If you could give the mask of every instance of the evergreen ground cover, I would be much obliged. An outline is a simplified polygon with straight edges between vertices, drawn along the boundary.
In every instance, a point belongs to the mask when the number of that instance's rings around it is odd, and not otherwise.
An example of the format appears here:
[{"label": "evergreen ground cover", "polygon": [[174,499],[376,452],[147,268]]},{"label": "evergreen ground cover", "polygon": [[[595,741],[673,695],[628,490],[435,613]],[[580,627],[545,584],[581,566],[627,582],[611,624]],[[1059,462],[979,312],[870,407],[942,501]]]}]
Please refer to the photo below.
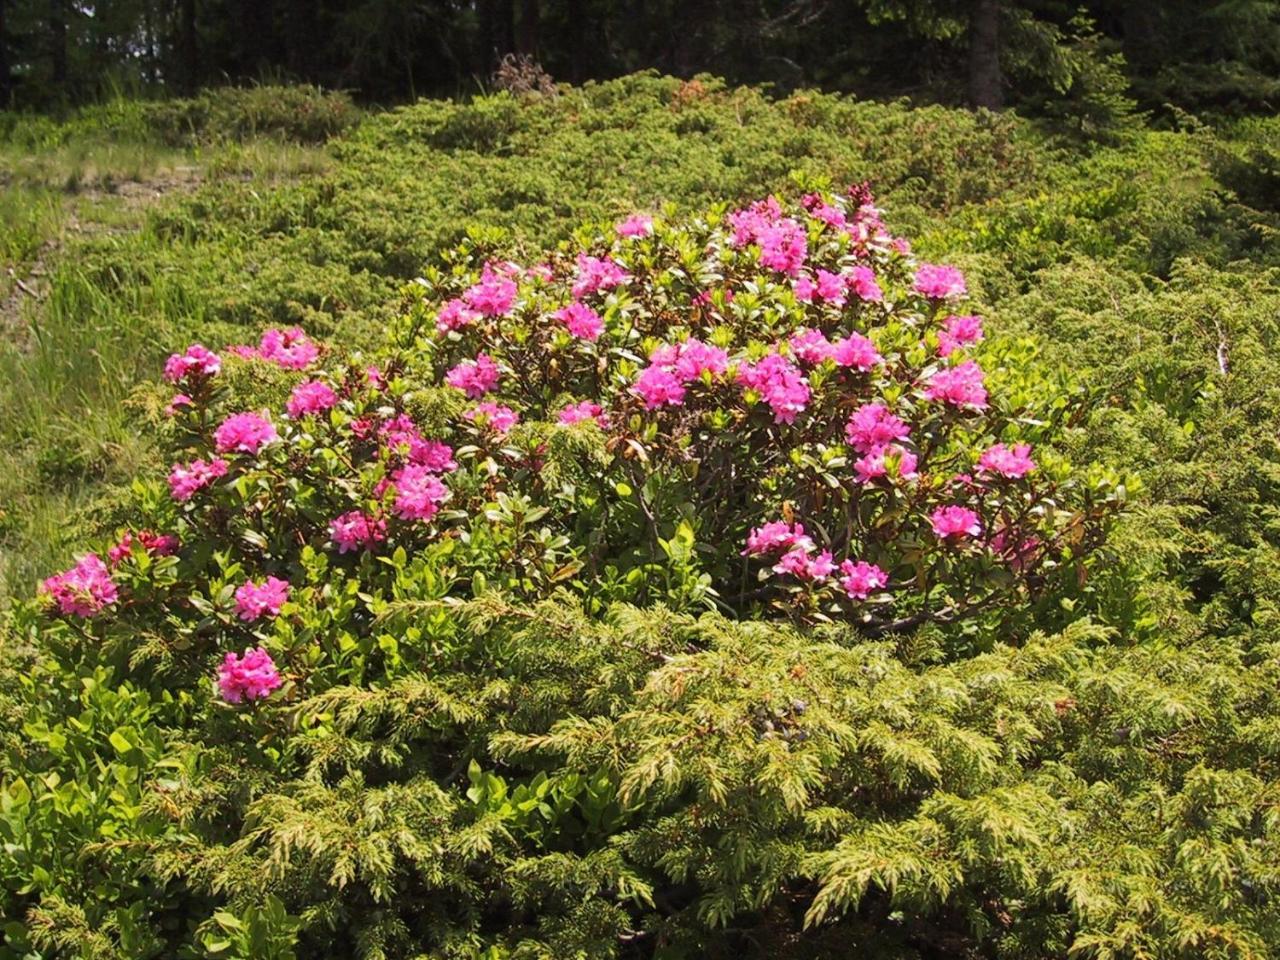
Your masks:
[{"label": "evergreen ground cover", "polygon": [[[16,602],[5,639],[4,904],[9,956],[751,956],[1267,957],[1274,951],[1280,840],[1277,836],[1277,372],[1272,345],[1280,315],[1276,123],[1259,119],[1129,131],[1111,146],[1079,145],[1016,118],[799,93],[777,102],[754,90],[640,75],[542,97],[423,103],[367,117],[316,152],[317,132],[233,120],[163,150],[198,151],[206,176],[198,189],[126,219],[137,228],[63,240],[43,300],[29,303],[3,356],[5,586]],[[604,591],[566,599],[572,557],[458,572],[439,545],[364,559],[300,553],[291,569],[316,594],[255,629],[222,614],[246,577],[262,583],[252,529],[211,544],[200,573],[134,547],[135,590],[191,591],[192,606],[158,621],[125,618],[109,633],[58,628],[30,597],[35,582],[146,522],[163,522],[175,436],[163,358],[197,340],[217,349],[297,325],[329,347],[328,376],[381,354],[406,324],[424,323],[488,261],[533,264],[604,235],[636,210],[670,223],[723,214],[772,191],[787,200],[869,179],[890,230],[911,239],[918,259],[960,266],[987,334],[978,357],[1023,422],[990,437],[1014,443],[1042,429],[1062,461],[1127,478],[1128,501],[1087,563],[1064,562],[1019,613],[875,635],[846,610],[834,624],[765,607],[708,604],[703,576],[725,593],[707,544],[674,508],[659,521],[661,578]],[[252,637],[274,651],[306,649],[307,676],[248,709],[220,705],[212,682],[222,654]],[[282,409],[300,374],[230,359],[223,376],[234,407]],[[42,239],[62,220],[62,185],[46,177],[32,201],[11,201]],[[178,143],[129,118],[94,122],[99,142]],[[426,389],[411,412],[431,425],[461,413]],[[498,528],[546,504],[493,500]],[[516,541],[470,547],[490,559],[525,557]],[[11,259],[29,261],[40,242],[15,235]],[[41,136],[62,151],[79,136],[49,128]],[[34,135],[11,124],[15,154]],[[428,376],[401,374],[421,394]]]}]

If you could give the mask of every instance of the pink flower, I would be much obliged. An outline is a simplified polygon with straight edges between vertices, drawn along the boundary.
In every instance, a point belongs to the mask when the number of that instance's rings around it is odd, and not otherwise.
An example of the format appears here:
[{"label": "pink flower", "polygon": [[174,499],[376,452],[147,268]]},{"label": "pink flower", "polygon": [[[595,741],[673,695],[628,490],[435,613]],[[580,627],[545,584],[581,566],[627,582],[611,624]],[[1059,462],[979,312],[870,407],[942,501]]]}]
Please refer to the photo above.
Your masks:
[{"label": "pink flower", "polygon": [[988,474],[996,474],[1009,479],[1020,478],[1035,469],[1035,464],[1029,456],[1031,447],[1026,444],[1018,444],[1011,449],[1001,442],[982,452],[978,462],[979,471]]},{"label": "pink flower", "polygon": [[165,364],[164,375],[168,381],[175,384],[190,378],[197,380],[213,377],[221,371],[221,358],[199,343],[190,346],[184,354],[175,354],[170,356]]},{"label": "pink flower", "polygon": [[628,282],[632,279],[623,268],[609,257],[599,258],[580,253],[577,258],[577,276],[572,288],[573,297],[577,300],[597,291],[612,289]]},{"label": "pink flower", "polygon": [[230,416],[215,430],[214,437],[216,449],[219,453],[240,452],[254,455],[265,445],[277,440],[278,436],[272,422],[257,414],[246,412]]},{"label": "pink flower", "polygon": [[802,203],[813,218],[830,226],[838,228],[846,226],[846,219],[844,213],[839,207],[828,204],[817,194],[810,194],[802,198]]},{"label": "pink flower", "polygon": [[93,617],[118,599],[118,589],[103,561],[95,554],[90,553],[83,556],[72,568],[44,579],[40,593],[49,598],[64,616]]},{"label": "pink flower", "polygon": [[836,307],[843,307],[846,301],[846,282],[843,276],[819,268],[817,272],[816,294],[821,298]]},{"label": "pink flower", "polygon": [[289,599],[290,587],[289,582],[269,575],[260,586],[249,579],[235,591],[238,616],[242,621],[252,622],[268,614],[273,617],[278,616],[282,606]]},{"label": "pink flower", "polygon": [[781,558],[772,568],[774,573],[791,575],[806,581],[818,581],[826,579],[836,568],[830,551],[823,551],[815,557],[809,555],[803,548],[797,547],[785,554]]},{"label": "pink flower", "polygon": [[168,556],[176,552],[179,546],[178,538],[171,535],[159,535],[147,530],[124,533],[120,541],[108,550],[108,559],[113,567],[129,557],[135,544],[142,546],[145,551],[154,556]]},{"label": "pink flower", "polygon": [[270,693],[282,685],[282,681],[274,661],[262,647],[251,650],[246,649],[242,657],[228,652],[219,668],[218,677],[218,687],[223,699],[230,703],[239,703],[243,700],[258,700],[266,698]]},{"label": "pink flower", "polygon": [[790,336],[788,343],[792,353],[802,364],[815,365],[829,358],[832,354],[833,346],[822,331],[815,329],[802,328]]},{"label": "pink flower", "polygon": [[930,516],[933,532],[941,539],[969,537],[975,537],[981,534],[981,524],[978,515],[972,510],[962,506],[950,505],[935,509]]},{"label": "pink flower", "polygon": [[352,510],[330,521],[329,528],[332,542],[337,546],[340,554],[361,549],[370,549],[377,543],[385,540],[385,520],[371,517],[358,510]]},{"label": "pink flower", "polygon": [[593,419],[603,429],[607,429],[608,420],[600,406],[590,401],[582,401],[575,404],[571,404],[562,409],[558,415],[558,424],[567,426]]},{"label": "pink flower", "polygon": [[763,227],[756,232],[756,241],[760,250],[759,259],[762,266],[794,277],[798,276],[807,256],[807,237],[804,228],[794,220],[782,219],[771,225]]},{"label": "pink flower", "polygon": [[734,211],[728,215],[727,221],[734,230],[732,242],[733,246],[740,248],[745,246],[757,238],[760,232],[777,222],[781,217],[781,207],[775,197],[771,196],[762,200],[755,201],[747,209]]},{"label": "pink flower", "polygon": [[851,269],[847,281],[847,286],[860,299],[866,302],[879,302],[883,300],[883,293],[871,268],[864,266],[856,266]]},{"label": "pink flower", "polygon": [[987,393],[985,389],[983,372],[976,362],[969,360],[957,366],[943,369],[934,374],[927,386],[925,397],[930,400],[937,400],[959,407],[980,410],[987,408]]},{"label": "pink flower", "polygon": [[791,524],[781,521],[771,521],[751,530],[748,536],[746,548],[743,552],[745,556],[766,554],[795,548],[807,553],[814,549],[814,543],[805,533],[803,526],[799,523]]},{"label": "pink flower", "polygon": [[656,366],[652,364],[641,371],[631,389],[636,394],[644,400],[646,409],[653,410],[665,405],[682,405],[686,392],[685,387],[679,378],[665,366]]},{"label": "pink flower", "polygon": [[227,462],[219,458],[214,458],[207,461],[197,459],[186,465],[176,464],[172,467],[168,480],[172,497],[179,502],[186,502],[198,491],[208,486],[216,479],[225,475],[228,468]]},{"label": "pink flower", "polygon": [[970,315],[961,316],[953,315],[946,318],[945,326],[939,333],[939,356],[948,357],[956,350],[982,340],[984,336],[981,317]]},{"label": "pink flower", "polygon": [[851,599],[865,600],[873,593],[888,586],[888,574],[878,566],[862,561],[854,562],[850,560],[844,560],[839,568],[843,575],[839,583]]},{"label": "pink flower", "polygon": [[890,465],[895,466],[894,479],[907,480],[914,479],[917,475],[917,457],[909,451],[894,444],[876,449],[854,462],[854,468],[860,482],[865,484],[888,476]]},{"label": "pink flower", "polygon": [[913,288],[916,292],[931,299],[943,299],[963,297],[967,292],[965,280],[961,271],[954,267],[928,264],[921,264],[917,270],[914,281]]},{"label": "pink flower", "polygon": [[829,355],[838,366],[851,367],[862,372],[868,371],[884,361],[872,341],[856,332],[835,342],[831,347]]},{"label": "pink flower", "polygon": [[319,355],[319,347],[309,339],[301,328],[295,327],[283,331],[273,328],[263,332],[257,353],[260,357],[285,369],[300,370],[311,364]]},{"label": "pink flower", "polygon": [[802,276],[795,279],[792,284],[794,293],[798,301],[805,303],[809,303],[813,301],[816,293],[816,285],[812,279],[806,276]]},{"label": "pink flower", "polygon": [[464,417],[480,426],[500,435],[506,434],[519,420],[518,414],[509,407],[492,403],[481,403],[462,413]]},{"label": "pink flower", "polygon": [[489,265],[485,265],[479,282],[468,289],[463,295],[463,300],[472,308],[485,316],[501,316],[507,314],[514,304],[518,290],[516,283],[494,273]]},{"label": "pink flower", "polygon": [[309,381],[299,384],[294,388],[286,405],[286,410],[291,418],[298,419],[306,415],[319,413],[336,405],[338,398],[334,391],[326,384],[320,381]]},{"label": "pink flower", "polygon": [[464,391],[468,397],[479,398],[496,387],[499,379],[499,371],[496,363],[486,353],[479,353],[474,361],[462,361],[446,373],[445,382],[450,386]]},{"label": "pink flower", "polygon": [[775,353],[766,356],[757,364],[745,364],[739,369],[738,376],[739,383],[760,395],[773,411],[776,423],[794,423],[797,415],[805,409],[811,396],[808,383],[799,369],[787,358]]},{"label": "pink flower", "polygon": [[472,309],[461,299],[451,299],[444,304],[437,315],[436,324],[437,333],[442,335],[472,324],[482,316],[478,311]]},{"label": "pink flower", "polygon": [[695,338],[691,338],[678,345],[674,362],[674,371],[684,382],[691,382],[701,379],[704,373],[709,373],[713,376],[721,376],[728,368],[728,355],[723,349],[705,343]]},{"label": "pink flower", "polygon": [[367,385],[372,389],[379,391],[383,391],[387,388],[388,384],[385,376],[377,365],[369,365],[365,372]]},{"label": "pink flower", "polygon": [[1037,537],[1018,538],[1005,528],[1001,528],[989,539],[988,544],[993,553],[1007,562],[1010,568],[1016,572],[1020,572],[1034,560],[1041,543]]},{"label": "pink flower", "polygon": [[634,214],[616,226],[616,232],[621,237],[642,237],[651,235],[654,229],[652,217],[641,214]]},{"label": "pink flower", "polygon": [[453,450],[441,441],[424,439],[408,414],[401,414],[381,425],[378,433],[390,455],[405,458],[410,462],[424,467],[436,473],[449,472],[458,466],[452,457]]},{"label": "pink flower", "polygon": [[596,312],[586,305],[579,302],[575,302],[555,312],[554,316],[563,324],[572,336],[591,341],[597,340],[604,328],[603,320]]},{"label": "pink flower", "polygon": [[393,476],[395,492],[394,514],[406,520],[429,520],[437,513],[439,504],[448,498],[449,490],[428,468],[416,465],[409,465],[397,471]]},{"label": "pink flower", "polygon": [[175,416],[185,407],[190,407],[193,403],[193,399],[185,394],[179,393],[174,396],[165,408],[165,413],[169,416]]},{"label": "pink flower", "polygon": [[862,406],[851,416],[845,431],[848,442],[858,451],[865,454],[874,452],[894,441],[906,439],[910,434],[910,428],[899,418],[889,411],[888,407],[880,403],[870,403]]}]

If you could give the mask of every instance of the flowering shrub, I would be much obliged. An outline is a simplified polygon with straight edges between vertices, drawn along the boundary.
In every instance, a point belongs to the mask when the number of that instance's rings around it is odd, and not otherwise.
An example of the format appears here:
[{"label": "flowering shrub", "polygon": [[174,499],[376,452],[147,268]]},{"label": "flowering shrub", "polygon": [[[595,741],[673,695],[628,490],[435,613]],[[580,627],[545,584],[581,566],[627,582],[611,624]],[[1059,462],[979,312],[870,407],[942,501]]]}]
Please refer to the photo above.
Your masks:
[{"label": "flowering shrub", "polygon": [[[955,269],[920,267],[859,187],[847,197],[808,195],[792,206],[774,198],[678,224],[636,217],[531,266],[493,259],[428,274],[376,357],[329,353],[296,331],[267,331],[258,347],[178,353],[165,370],[183,399],[170,404],[168,483],[138,483],[139,527],[122,533],[106,564],[93,555],[49,580],[24,620],[59,664],[51,684],[89,671],[101,679],[62,698],[132,697],[107,745],[75,742],[75,765],[110,748],[131,768],[78,781],[90,807],[113,789],[126,799],[82,831],[130,839],[108,853],[122,885],[102,892],[69,880],[41,888],[40,918],[74,901],[107,924],[111,943],[211,943],[271,902],[289,941],[306,936],[315,956],[365,955],[368,942],[396,951],[503,957],[520,943],[542,943],[540,955],[613,955],[633,938],[660,937],[697,956],[703,933],[785,896],[803,907],[778,932],[857,913],[829,827],[877,794],[909,830],[935,766],[966,792],[1019,776],[1033,736],[1018,683],[988,689],[986,676],[916,675],[887,659],[887,646],[849,642],[931,629],[961,651],[1054,619],[1083,577],[1125,490],[1105,469],[1074,470],[1062,446],[1078,407],[1026,347],[989,337],[962,307],[963,279]],[[928,692],[957,685],[1013,725],[1010,743],[945,732],[961,719]],[[864,745],[843,726],[847,714],[869,734],[879,696],[920,701],[886,716]],[[65,721],[50,713],[38,731],[49,757],[63,757]],[[701,850],[741,843],[745,858],[700,863]],[[547,921],[489,919],[499,899]],[[668,835],[662,819],[676,804],[691,841]],[[1035,709],[1066,697],[1047,679],[1034,688]],[[630,720],[629,703],[653,711],[651,729]],[[614,758],[590,730],[602,730],[623,752]],[[36,922],[20,936],[51,943]],[[1014,649],[993,657],[1026,670]],[[762,672],[727,680],[745,662]]]}]

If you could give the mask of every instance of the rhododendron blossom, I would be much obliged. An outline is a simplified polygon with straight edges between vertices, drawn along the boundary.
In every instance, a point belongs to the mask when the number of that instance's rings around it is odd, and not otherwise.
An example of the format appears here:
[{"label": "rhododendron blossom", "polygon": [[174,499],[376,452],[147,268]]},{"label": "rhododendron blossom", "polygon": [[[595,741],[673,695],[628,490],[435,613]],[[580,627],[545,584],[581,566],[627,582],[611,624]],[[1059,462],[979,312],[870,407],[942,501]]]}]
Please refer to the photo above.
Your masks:
[{"label": "rhododendron blossom", "polygon": [[262,334],[258,347],[246,346],[237,346],[228,348],[231,352],[248,359],[261,359],[275,364],[285,369],[294,370],[304,369],[318,358],[320,351],[318,345],[308,338],[301,328],[295,327],[287,330],[269,329]]},{"label": "rhododendron blossom", "polygon": [[257,454],[262,447],[277,440],[278,435],[272,423],[260,415],[249,412],[230,415],[216,430],[214,436],[216,450],[221,453],[238,452],[252,455]]},{"label": "rhododendron blossom", "polygon": [[982,340],[984,336],[981,317],[970,315],[961,316],[953,315],[947,318],[944,326],[938,335],[939,341],[938,354],[944,358],[950,356],[954,351]]},{"label": "rhododendron blossom", "polygon": [[198,491],[210,485],[213,481],[227,473],[228,467],[227,462],[219,458],[213,458],[207,461],[198,459],[188,464],[174,464],[169,475],[168,481],[173,499],[179,502],[186,502]]},{"label": "rhododendron blossom", "polygon": [[801,362],[808,365],[816,365],[827,359],[832,355],[833,345],[821,331],[816,329],[802,328],[791,336],[788,343],[791,353]]},{"label": "rhododendron blossom", "polygon": [[179,393],[173,397],[165,408],[165,413],[169,416],[175,416],[184,409],[193,405],[193,401],[191,397],[185,394]]},{"label": "rhododendron blossom", "polygon": [[448,489],[433,472],[422,466],[411,464],[393,474],[393,484],[395,491],[394,513],[403,519],[412,520],[429,520],[437,513],[439,505],[448,498]]},{"label": "rhododendron blossom", "polygon": [[604,327],[602,318],[593,310],[584,304],[575,302],[555,312],[554,316],[561,322],[572,336],[594,342],[600,335]]},{"label": "rhododendron blossom", "polygon": [[941,539],[971,537],[975,537],[981,534],[981,522],[976,512],[963,506],[951,505],[937,508],[929,515],[934,534]]},{"label": "rhododendron blossom", "polygon": [[665,405],[682,405],[686,394],[686,389],[682,381],[669,368],[651,364],[640,372],[631,388],[633,392],[643,399],[646,409],[653,410]]},{"label": "rhododendron blossom", "polygon": [[759,555],[797,548],[806,552],[815,548],[811,538],[806,535],[803,525],[796,523],[788,523],[784,521],[771,521],[751,530],[749,534],[743,555]]},{"label": "rhododendron blossom", "polygon": [[498,434],[505,434],[519,421],[519,415],[509,407],[493,403],[481,403],[464,412],[463,417]]},{"label": "rhododendron blossom", "polygon": [[362,549],[369,549],[386,539],[386,523],[384,519],[371,517],[358,510],[353,510],[334,518],[329,525],[331,541],[338,547],[338,553],[343,554]]},{"label": "rhododendron blossom", "polygon": [[1018,444],[1011,448],[1002,443],[998,443],[983,452],[978,460],[978,470],[986,474],[995,474],[1010,479],[1020,478],[1035,469],[1035,463],[1030,457],[1030,445]]},{"label": "rhododendron blossom", "polygon": [[832,553],[824,550],[814,557],[802,547],[795,547],[781,557],[772,568],[774,573],[790,575],[806,581],[821,581],[829,577],[835,569]]},{"label": "rhododendron blossom", "polygon": [[867,302],[879,302],[883,300],[883,292],[872,269],[865,266],[855,266],[850,270],[846,283],[848,288],[861,300]]},{"label": "rhododendron blossom", "polygon": [[386,450],[394,457],[399,457],[438,473],[447,472],[456,469],[452,448],[441,441],[425,439],[407,414],[401,414],[380,425],[378,432]]},{"label": "rhododendron blossom", "polygon": [[329,385],[320,381],[309,381],[298,385],[294,388],[286,405],[286,410],[291,418],[298,419],[306,415],[320,413],[333,407],[338,401],[337,395]]},{"label": "rhododendron blossom", "polygon": [[217,375],[221,369],[221,358],[216,354],[198,343],[192,345],[182,354],[174,354],[169,357],[165,365],[164,372],[165,379],[174,384],[190,379],[202,379]]},{"label": "rhododendron blossom", "polygon": [[831,346],[828,355],[838,366],[852,368],[865,373],[884,361],[871,340],[855,332],[844,338],[835,341]]},{"label": "rhododendron blossom", "polygon": [[616,226],[616,232],[621,237],[627,238],[644,237],[652,234],[654,229],[652,217],[641,214],[634,214]]},{"label": "rhododendron blossom", "polygon": [[461,362],[448,371],[444,380],[449,386],[462,390],[470,397],[477,399],[495,388],[499,380],[499,370],[495,361],[488,354],[480,353],[474,360]]},{"label": "rhododendron blossom", "polygon": [[912,288],[918,293],[931,299],[946,299],[963,297],[967,291],[965,280],[961,271],[954,267],[929,264],[921,264],[917,269]]},{"label": "rhododendron blossom", "polygon": [[791,424],[806,407],[811,396],[808,382],[799,369],[787,358],[779,354],[768,354],[757,364],[745,364],[739,369],[738,376],[739,383],[746,388],[755,392],[770,406],[774,414],[775,422]]},{"label": "rhododendron blossom", "polygon": [[249,579],[235,591],[237,614],[242,621],[252,622],[266,615],[274,617],[279,615],[282,605],[289,599],[290,587],[288,581],[269,575],[260,585]]},{"label": "rhododendron blossom", "polygon": [[877,565],[862,561],[844,560],[839,567],[841,572],[840,585],[851,599],[864,600],[875,592],[886,588],[889,581],[887,573]]},{"label": "rhododendron blossom", "polygon": [[917,477],[917,457],[906,449],[895,444],[873,450],[856,461],[853,465],[860,483],[867,483],[890,476],[890,465],[894,466],[894,478],[901,480],[910,480]]},{"label": "rhododendron blossom", "polygon": [[793,219],[783,219],[772,225],[764,227],[756,232],[756,241],[760,250],[759,259],[762,266],[793,277],[798,275],[807,258],[807,239],[805,229]]},{"label": "rhododendron blossom", "polygon": [[971,360],[954,367],[944,368],[933,375],[928,384],[925,394],[927,399],[939,401],[958,407],[979,411],[987,407],[988,396],[985,388],[983,372],[976,362]]},{"label": "rhododendron blossom", "polygon": [[910,434],[910,429],[904,421],[889,411],[888,407],[881,403],[870,403],[862,406],[852,415],[846,426],[845,432],[848,442],[858,451],[865,454],[874,452],[894,441],[906,439]]},{"label": "rhododendron blossom", "polygon": [[480,281],[469,288],[462,296],[465,303],[480,314],[486,316],[501,316],[507,314],[514,305],[518,291],[518,286],[514,281],[494,273],[491,266],[485,266]]},{"label": "rhododendron blossom", "polygon": [[46,578],[41,585],[40,593],[49,598],[64,616],[93,617],[118,600],[119,592],[106,565],[97,554],[90,553],[85,555],[70,569]]},{"label": "rhododendron blossom", "polygon": [[819,297],[833,306],[838,307],[844,306],[846,301],[846,279],[842,276],[823,269],[818,269],[816,275],[816,292]]},{"label": "rhododendron blossom", "polygon": [[557,414],[557,422],[561,425],[567,426],[593,419],[603,430],[608,428],[608,419],[603,413],[603,408],[599,405],[590,401],[582,401],[565,407]]},{"label": "rhododendron blossom", "polygon": [[677,346],[672,370],[685,382],[691,382],[702,379],[703,375],[720,376],[726,372],[728,365],[728,353],[720,348],[703,342],[695,338],[690,338]]},{"label": "rhododendron blossom", "polygon": [[473,324],[482,317],[480,312],[471,308],[461,299],[451,299],[443,305],[437,315],[436,324],[437,333],[444,334]]},{"label": "rhododendron blossom", "polygon": [[178,537],[171,535],[160,535],[148,530],[142,530],[135,532],[125,532],[119,542],[108,550],[108,558],[112,566],[116,566],[131,555],[133,546],[137,545],[153,556],[168,556],[177,552],[179,545]]},{"label": "rhododendron blossom", "polygon": [[246,649],[242,656],[228,652],[219,668],[217,685],[223,699],[230,703],[263,699],[282,685],[282,679],[272,658],[263,648]]},{"label": "rhododendron blossom", "polygon": [[628,282],[632,279],[623,267],[608,257],[599,258],[581,253],[577,259],[577,277],[572,288],[572,295],[577,300],[596,292],[613,289]]}]

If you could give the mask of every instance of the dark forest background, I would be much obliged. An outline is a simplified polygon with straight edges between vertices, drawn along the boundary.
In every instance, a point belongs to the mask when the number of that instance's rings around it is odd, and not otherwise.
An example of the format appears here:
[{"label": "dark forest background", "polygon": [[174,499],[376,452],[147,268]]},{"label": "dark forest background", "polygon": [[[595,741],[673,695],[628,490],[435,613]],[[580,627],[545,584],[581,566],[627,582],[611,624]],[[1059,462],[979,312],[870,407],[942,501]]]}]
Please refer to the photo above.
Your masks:
[{"label": "dark forest background", "polygon": [[0,105],[43,110],[92,100],[112,92],[148,95],[187,93],[206,85],[263,80],[303,81],[348,91],[364,102],[389,103],[424,95],[462,95],[486,87],[503,57],[520,54],[536,60],[556,80],[582,82],[650,67],[681,76],[709,71],[735,82],[774,83],[781,92],[798,86],[989,107],[1014,106],[1034,113],[1181,109],[1273,113],[1280,104],[1280,3],[1275,0],[1093,0],[1084,4],[1054,0],[416,0],[113,0],[102,4],[69,0],[0,0]]}]

